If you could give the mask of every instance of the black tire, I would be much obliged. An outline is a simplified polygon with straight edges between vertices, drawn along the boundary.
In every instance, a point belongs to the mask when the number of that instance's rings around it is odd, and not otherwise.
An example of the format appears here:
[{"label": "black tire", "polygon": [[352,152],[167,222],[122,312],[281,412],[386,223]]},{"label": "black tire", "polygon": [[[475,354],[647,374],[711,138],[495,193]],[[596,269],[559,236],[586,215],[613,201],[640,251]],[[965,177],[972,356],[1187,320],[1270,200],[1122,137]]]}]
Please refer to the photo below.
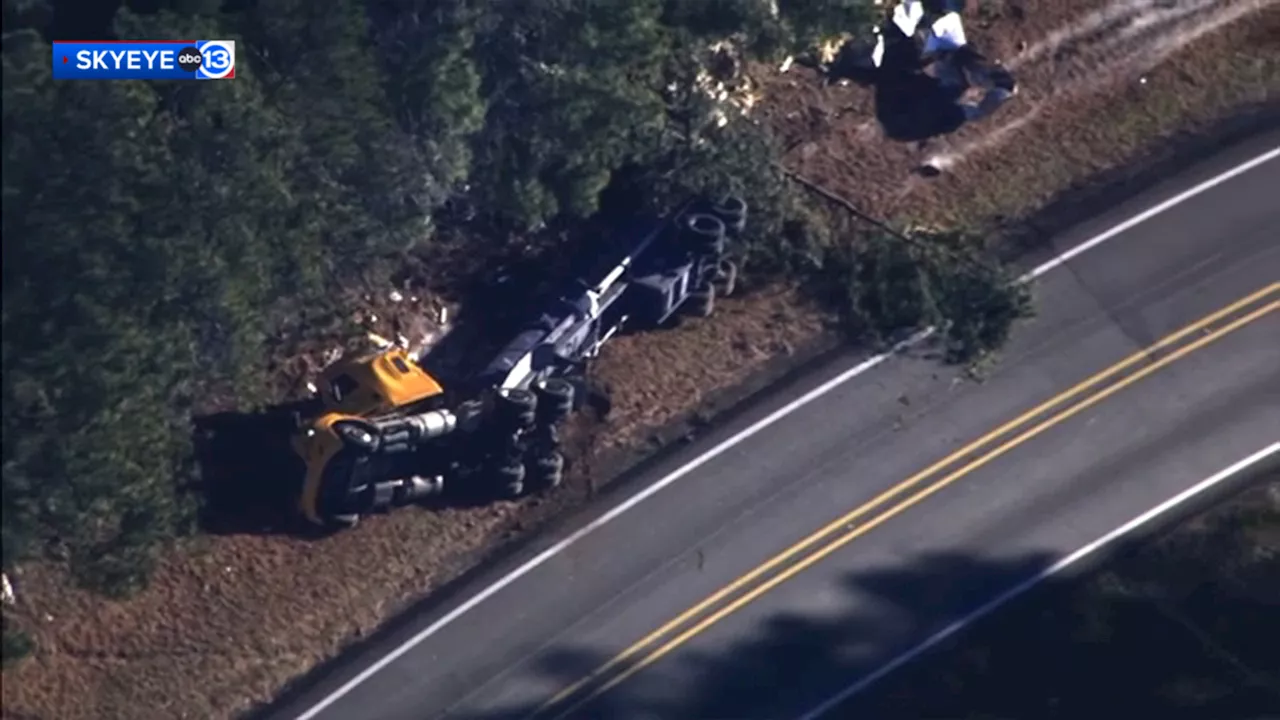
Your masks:
[{"label": "black tire", "polygon": [[538,456],[530,463],[529,471],[536,486],[540,490],[545,490],[557,487],[561,484],[563,478],[564,458],[561,453],[554,451]]},{"label": "black tire", "polygon": [[398,506],[425,502],[432,498],[444,495],[444,479],[442,475],[434,475],[432,476],[421,476],[406,478],[397,489],[393,504]]},{"label": "black tire", "polygon": [[524,465],[518,462],[509,462],[496,465],[492,472],[495,488],[499,496],[504,499],[514,499],[520,497],[524,491],[524,483],[526,472]]},{"label": "black tire", "polygon": [[563,377],[564,380],[572,385],[574,389],[572,410],[577,411],[586,404],[590,396],[590,386],[585,371]]},{"label": "black tire", "polygon": [[537,410],[543,417],[543,421],[547,423],[556,423],[562,421],[573,412],[575,396],[575,386],[567,380],[560,378],[547,378],[535,384],[534,390],[537,397]]},{"label": "black tire", "polygon": [[545,423],[538,426],[532,431],[531,436],[534,443],[553,448],[559,446],[560,442],[559,426],[554,423]]},{"label": "black tire", "polygon": [[464,432],[471,432],[477,429],[480,425],[484,416],[484,410],[482,401],[471,400],[460,403],[457,407],[454,413],[457,419],[457,427]]},{"label": "black tire", "polygon": [[715,289],[714,285],[707,284],[704,288],[690,293],[685,302],[685,308],[688,314],[695,317],[705,318],[711,316],[714,311],[715,299]]},{"label": "black tire", "polygon": [[724,222],[714,215],[703,213],[691,213],[684,219],[684,232],[685,240],[691,252],[701,255],[721,255],[724,250],[726,228]]},{"label": "black tire", "polygon": [[309,540],[319,540],[328,538],[353,528],[359,523],[360,516],[356,514],[350,515],[324,516],[322,524],[317,524],[305,518],[298,518],[299,535]]},{"label": "black tire", "polygon": [[495,394],[495,416],[500,424],[505,429],[513,429],[528,428],[532,426],[536,419],[537,396],[530,390],[513,388],[501,390]]},{"label": "black tire", "polygon": [[732,259],[726,258],[722,258],[718,263],[715,272],[715,276],[716,294],[726,297],[731,295],[735,292],[738,275],[738,266]]},{"label": "black tire", "polygon": [[729,233],[735,237],[744,230],[748,213],[748,206],[745,200],[738,196],[731,195],[712,205],[711,211],[721,220]]}]

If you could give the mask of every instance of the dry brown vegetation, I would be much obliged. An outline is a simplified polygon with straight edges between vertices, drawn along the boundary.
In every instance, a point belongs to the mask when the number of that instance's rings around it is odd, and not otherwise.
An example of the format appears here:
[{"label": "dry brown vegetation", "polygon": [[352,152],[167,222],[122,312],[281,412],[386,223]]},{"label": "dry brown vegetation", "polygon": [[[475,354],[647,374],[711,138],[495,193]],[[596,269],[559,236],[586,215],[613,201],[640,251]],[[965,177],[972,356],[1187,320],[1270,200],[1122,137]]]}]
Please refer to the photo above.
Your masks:
[{"label": "dry brown vegetation", "polygon": [[[598,378],[611,392],[614,410],[606,420],[586,418],[573,437],[581,449],[571,485],[553,497],[481,508],[402,512],[368,521],[352,532],[317,543],[281,536],[214,536],[187,543],[165,556],[150,588],[125,603],[109,601],[71,586],[53,566],[31,566],[13,578],[19,598],[14,615],[39,645],[31,659],[3,673],[4,716],[53,720],[227,717],[272,697],[283,685],[458,573],[502,542],[589,495],[584,478],[602,452],[641,442],[652,428],[691,412],[702,397],[744,378],[775,356],[800,348],[824,332],[825,320],[795,288],[767,288],[742,298],[725,300],[713,321],[690,322],[676,330],[619,339],[604,354]],[[766,120],[793,145],[791,168],[878,214],[929,220],[960,220],[979,225],[1008,224],[1103,170],[1140,159],[1179,133],[1200,131],[1243,107],[1276,101],[1280,86],[1280,10],[1275,2],[1174,3],[1202,8],[1136,35],[1070,34],[1070,28],[1109,3],[1099,0],[1010,0],[982,4],[970,26],[970,39],[1021,74],[1020,96],[987,121],[923,145],[894,143],[881,138],[868,89],[822,85],[811,71],[800,69],[766,78]],[[1208,28],[1206,18],[1240,9],[1250,14],[1203,37],[1183,37],[1187,28]],[[936,155],[947,158],[942,176],[924,180],[914,169]],[[1126,4],[1159,13],[1162,4],[1132,0]]]}]

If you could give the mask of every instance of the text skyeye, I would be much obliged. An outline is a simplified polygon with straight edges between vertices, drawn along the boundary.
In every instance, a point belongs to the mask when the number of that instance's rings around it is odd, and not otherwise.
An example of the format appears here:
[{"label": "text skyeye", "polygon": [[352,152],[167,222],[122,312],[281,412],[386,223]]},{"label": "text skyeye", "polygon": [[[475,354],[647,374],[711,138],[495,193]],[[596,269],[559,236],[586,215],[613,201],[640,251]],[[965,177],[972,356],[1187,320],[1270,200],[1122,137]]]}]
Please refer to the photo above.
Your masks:
[{"label": "text skyeye", "polygon": [[175,67],[173,50],[80,50],[76,55],[76,67],[80,70],[120,70],[124,69],[137,70],[145,69],[152,70],[156,69],[171,70]]}]

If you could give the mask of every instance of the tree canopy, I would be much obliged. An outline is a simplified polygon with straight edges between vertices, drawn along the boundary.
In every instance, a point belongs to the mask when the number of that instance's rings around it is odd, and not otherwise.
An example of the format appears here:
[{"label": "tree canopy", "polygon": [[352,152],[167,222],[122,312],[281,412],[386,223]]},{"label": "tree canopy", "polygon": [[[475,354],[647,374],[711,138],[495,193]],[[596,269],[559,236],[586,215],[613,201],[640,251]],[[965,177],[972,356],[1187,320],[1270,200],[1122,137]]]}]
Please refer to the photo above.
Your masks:
[{"label": "tree canopy", "polygon": [[[112,592],[127,592],[142,582],[157,543],[191,529],[196,501],[182,489],[193,477],[190,418],[195,411],[261,402],[267,383],[271,338],[333,308],[333,291],[375,261],[430,246],[443,209],[462,203],[491,225],[520,231],[591,216],[620,187],[656,206],[690,191],[740,191],[752,201],[756,252],[780,267],[811,254],[822,223],[798,204],[775,165],[778,149],[766,132],[746,121],[717,126],[710,101],[692,88],[713,43],[731,39],[749,59],[769,59],[869,21],[870,0],[334,0],[320,3],[301,0],[18,0],[4,4],[3,562],[48,554],[68,560],[80,579]],[[237,40],[237,78],[231,82],[54,82],[49,65],[51,39],[194,37]],[[504,233],[473,233],[468,243],[504,243]],[[941,291],[970,297],[962,287],[943,283]]]}]

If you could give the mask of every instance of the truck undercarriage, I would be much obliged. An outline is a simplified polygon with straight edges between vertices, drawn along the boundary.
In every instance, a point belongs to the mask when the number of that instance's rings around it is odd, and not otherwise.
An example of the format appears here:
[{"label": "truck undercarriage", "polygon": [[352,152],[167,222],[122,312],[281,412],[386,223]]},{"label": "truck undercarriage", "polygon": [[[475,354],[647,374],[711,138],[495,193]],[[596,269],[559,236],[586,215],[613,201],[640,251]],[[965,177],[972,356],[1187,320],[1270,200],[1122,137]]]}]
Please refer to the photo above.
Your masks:
[{"label": "truck undercarriage", "polygon": [[731,196],[720,201],[694,200],[667,216],[634,224],[634,235],[622,239],[623,253],[597,281],[577,279],[529,320],[488,364],[475,373],[462,402],[446,402],[443,387],[399,347],[335,363],[324,370],[317,388],[317,409],[299,416],[291,447],[307,469],[296,504],[301,515],[316,526],[335,529],[354,525],[361,516],[456,493],[506,500],[559,485],[566,463],[560,450],[559,429],[585,396],[587,365],[609,339],[625,329],[655,328],[679,315],[702,317],[712,314],[716,296],[733,293],[738,270],[727,246],[745,227],[747,208],[744,201]]}]

